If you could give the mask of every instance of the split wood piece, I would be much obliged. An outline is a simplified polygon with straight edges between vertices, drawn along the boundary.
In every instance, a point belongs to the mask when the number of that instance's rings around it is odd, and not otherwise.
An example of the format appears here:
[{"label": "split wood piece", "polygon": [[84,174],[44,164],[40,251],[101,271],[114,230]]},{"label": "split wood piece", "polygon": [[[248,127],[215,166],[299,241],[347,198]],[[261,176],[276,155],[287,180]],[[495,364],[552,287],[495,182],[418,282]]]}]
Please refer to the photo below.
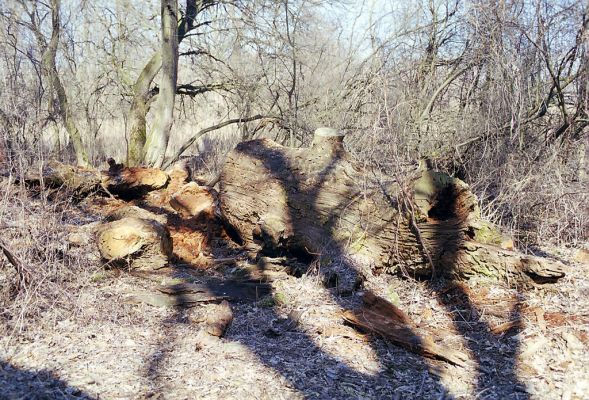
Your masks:
[{"label": "split wood piece", "polygon": [[238,302],[254,302],[267,295],[272,291],[270,285],[251,281],[231,281],[212,280],[206,283],[190,283],[186,282],[172,285],[163,285],[157,288],[160,293],[143,292],[134,294],[126,299],[127,302],[136,304],[143,303],[158,307],[192,307],[201,303],[218,303],[224,300]]},{"label": "split wood piece", "polygon": [[529,283],[536,279],[546,282],[564,277],[564,266],[557,261],[510,252],[510,240],[491,224],[481,218],[476,197],[465,182],[436,171],[416,170],[412,172],[416,178],[400,185],[398,180],[377,176],[364,170],[344,149],[341,135],[326,136],[319,132],[311,148],[287,148],[265,138],[241,143],[228,155],[219,179],[219,203],[223,219],[246,246],[261,245],[266,254],[319,254],[329,248],[340,255],[357,254],[373,261],[377,270],[401,274],[431,276],[434,272],[460,278],[483,274],[498,279]]},{"label": "split wood piece", "polygon": [[179,213],[185,217],[197,217],[203,214],[214,215],[215,211],[217,208],[217,192],[213,189],[205,186],[201,186],[194,182],[189,182],[180,188],[177,192],[173,194],[170,200],[170,205]]},{"label": "split wood piece", "polygon": [[364,306],[358,311],[345,310],[342,314],[343,319],[350,324],[361,329],[378,335],[389,341],[425,357],[442,360],[463,367],[466,363],[467,357],[465,353],[436,344],[431,337],[411,326],[409,318],[400,310],[392,304],[369,292],[363,296]]},{"label": "split wood piece", "polygon": [[130,217],[102,224],[98,229],[97,236],[98,247],[102,257],[107,260],[117,263],[126,263],[130,269],[145,270],[157,270],[167,265],[172,254],[172,241],[168,229],[157,221]]},{"label": "split wood piece", "polygon": [[523,323],[519,320],[511,320],[499,324],[490,328],[489,330],[492,334],[497,335],[501,335],[514,328],[519,328],[522,324]]},{"label": "split wood piece", "polygon": [[203,292],[199,293],[187,293],[175,296],[157,293],[143,292],[134,294],[126,298],[125,302],[133,304],[137,304],[144,303],[156,307],[192,307],[200,303],[220,302],[227,299],[227,297],[207,294]]},{"label": "split wood piece", "polygon": [[150,220],[154,220],[158,222],[163,225],[167,225],[168,219],[165,214],[157,214],[140,207],[134,206],[124,206],[117,209],[110,213],[105,217],[106,221],[114,221],[119,220],[125,218],[137,218]]},{"label": "split wood piece", "polygon": [[[236,276],[242,276],[254,281],[263,282],[273,282],[287,279],[293,276],[298,277],[302,276],[307,271],[308,267],[297,260],[289,258],[284,258],[260,257],[256,264],[246,264],[246,266],[242,266],[234,272]],[[289,265],[289,261],[294,264]]]}]

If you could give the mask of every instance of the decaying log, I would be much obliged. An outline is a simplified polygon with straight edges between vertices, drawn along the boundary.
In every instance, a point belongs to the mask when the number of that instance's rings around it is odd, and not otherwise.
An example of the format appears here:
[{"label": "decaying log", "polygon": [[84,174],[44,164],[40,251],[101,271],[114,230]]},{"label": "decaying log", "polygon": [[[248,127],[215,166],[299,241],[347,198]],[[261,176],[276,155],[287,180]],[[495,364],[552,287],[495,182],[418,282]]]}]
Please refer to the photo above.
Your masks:
[{"label": "decaying log", "polygon": [[112,164],[108,171],[99,171],[95,169],[74,166],[52,161],[44,166],[41,173],[32,175],[26,178],[27,182],[35,184],[41,183],[49,187],[64,188],[73,192],[84,195],[91,192],[104,191],[110,194],[116,194],[128,198],[141,196],[150,191],[160,189],[166,186],[169,180],[168,175],[162,170],[151,168],[126,168],[119,164]]},{"label": "decaying log", "polygon": [[464,278],[477,274],[525,282],[554,280],[564,276],[562,263],[512,252],[510,240],[491,224],[481,218],[476,197],[465,183],[442,173],[423,169],[415,172],[416,178],[405,183],[392,179],[386,180],[362,169],[343,148],[343,136],[329,129],[319,129],[310,148],[297,149],[280,146],[267,138],[241,143],[229,154],[219,179],[219,202],[223,218],[245,244],[258,243],[268,253],[320,254],[329,248],[343,254],[357,254],[373,259],[376,267],[390,272],[414,275],[430,275],[434,272]]},{"label": "decaying log", "polygon": [[65,188],[73,192],[83,195],[102,189],[102,175],[99,171],[94,169],[64,164],[55,161],[51,161],[44,166],[40,174],[34,174],[26,178],[27,182],[35,184],[43,184],[44,186],[56,188]]},{"label": "decaying log", "polygon": [[119,220],[125,218],[136,218],[152,220],[156,221],[163,225],[167,225],[167,216],[164,214],[158,214],[136,206],[124,206],[110,213],[106,217],[106,221],[114,221]]},{"label": "decaying log", "polygon": [[143,292],[134,294],[126,298],[125,302],[132,304],[138,304],[142,303],[156,307],[166,307],[170,308],[175,307],[180,307],[185,308],[192,307],[199,304],[223,301],[226,297],[208,294],[203,292],[195,293],[191,293],[180,296],[173,296],[164,294],[147,292]]},{"label": "decaying log", "polygon": [[119,195],[122,197],[135,197],[143,195],[147,192],[160,189],[166,186],[169,180],[168,174],[160,169],[152,168],[144,168],[136,167],[126,168],[118,164],[111,164],[109,170],[102,173],[102,185],[108,189],[111,193]]},{"label": "decaying log", "polygon": [[231,280],[219,281],[209,280],[206,284],[188,283],[175,284],[175,285],[162,286],[157,289],[161,292],[171,296],[183,296],[189,294],[203,293],[211,297],[216,296],[223,299],[228,299],[232,301],[243,302],[251,302],[258,301],[263,297],[269,294],[271,289],[270,285],[256,281],[239,281]]},{"label": "decaying log", "polygon": [[98,229],[97,236],[98,247],[102,257],[108,261],[128,263],[129,269],[146,270],[156,270],[166,266],[172,254],[172,241],[168,229],[157,221],[139,218],[127,217],[101,225]]},{"label": "decaying log", "polygon": [[225,332],[233,320],[233,313],[230,306],[228,301],[224,300],[219,304],[214,306],[212,311],[207,314],[205,322],[206,332],[213,336],[219,337],[223,336]]},{"label": "decaying log", "polygon": [[217,197],[216,191],[213,189],[205,186],[201,186],[194,182],[189,182],[180,188],[177,192],[173,194],[170,200],[170,204],[177,212],[186,217],[198,216],[204,213],[208,213],[209,215],[213,215],[216,209]]},{"label": "decaying log", "polygon": [[456,365],[464,366],[467,358],[465,353],[436,344],[429,334],[422,332],[414,326],[406,315],[402,311],[392,304],[368,291],[363,296],[364,305],[361,309],[354,311],[347,310],[342,313],[342,317],[346,322],[367,332],[376,334],[415,353],[431,358],[443,360]]}]

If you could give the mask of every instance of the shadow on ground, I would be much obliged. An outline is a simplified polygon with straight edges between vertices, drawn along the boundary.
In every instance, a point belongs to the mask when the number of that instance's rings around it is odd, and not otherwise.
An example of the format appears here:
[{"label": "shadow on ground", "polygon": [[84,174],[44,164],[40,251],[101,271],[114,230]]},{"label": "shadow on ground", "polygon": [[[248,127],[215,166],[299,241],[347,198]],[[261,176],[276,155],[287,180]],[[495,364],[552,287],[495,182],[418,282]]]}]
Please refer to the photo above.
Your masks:
[{"label": "shadow on ground", "polygon": [[55,372],[47,370],[27,370],[16,367],[7,362],[0,360],[0,400],[24,399],[29,400],[70,399],[78,399],[91,400],[96,399],[77,388],[70,386],[64,381],[59,378]]}]

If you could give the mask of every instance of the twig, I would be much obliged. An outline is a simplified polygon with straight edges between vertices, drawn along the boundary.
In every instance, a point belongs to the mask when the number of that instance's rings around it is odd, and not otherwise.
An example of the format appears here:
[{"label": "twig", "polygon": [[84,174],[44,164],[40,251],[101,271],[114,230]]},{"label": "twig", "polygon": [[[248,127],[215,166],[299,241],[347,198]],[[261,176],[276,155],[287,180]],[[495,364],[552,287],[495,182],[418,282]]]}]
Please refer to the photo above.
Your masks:
[{"label": "twig", "polygon": [[19,288],[26,288],[26,286],[30,280],[30,272],[24,267],[22,262],[18,259],[10,249],[6,243],[0,239],[0,247],[2,251],[8,260],[10,264],[12,264],[15,268],[19,277]]}]

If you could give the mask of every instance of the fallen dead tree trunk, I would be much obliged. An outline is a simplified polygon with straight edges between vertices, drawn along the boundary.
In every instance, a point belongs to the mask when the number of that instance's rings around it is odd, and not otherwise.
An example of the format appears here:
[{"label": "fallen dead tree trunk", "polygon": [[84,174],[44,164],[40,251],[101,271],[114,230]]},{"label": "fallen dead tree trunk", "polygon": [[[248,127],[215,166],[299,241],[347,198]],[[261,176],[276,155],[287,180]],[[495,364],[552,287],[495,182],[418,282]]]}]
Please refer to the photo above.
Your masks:
[{"label": "fallen dead tree trunk", "polygon": [[101,171],[94,169],[69,165],[53,161],[44,166],[41,172],[27,177],[26,181],[33,184],[41,184],[48,187],[61,188],[83,195],[93,192],[100,191],[118,195],[124,198],[139,197],[150,191],[157,190],[165,187],[169,180],[168,174],[160,169],[134,167],[130,169],[110,161],[110,168],[106,171]]},{"label": "fallen dead tree trunk", "polygon": [[330,249],[341,254],[358,254],[372,259],[377,269],[413,275],[430,275],[437,273],[464,278],[477,274],[523,282],[555,280],[564,276],[562,264],[552,260],[521,254],[508,249],[510,243],[495,227],[481,219],[476,197],[464,182],[439,172],[426,170],[416,171],[416,177],[405,184],[395,179],[386,182],[365,171],[353,161],[343,146],[343,136],[324,128],[318,131],[311,147],[302,149],[286,148],[266,139],[241,143],[229,155],[219,179],[219,197],[221,212],[225,220],[245,244],[258,244],[268,253],[318,254]]},{"label": "fallen dead tree trunk", "polygon": [[239,281],[229,280],[221,282],[213,280],[209,280],[206,284],[185,283],[163,286],[158,287],[159,293],[144,292],[134,294],[126,299],[127,302],[134,303],[143,303],[159,307],[191,307],[200,303],[221,302],[226,300],[234,302],[241,302],[245,303],[258,301],[272,291],[270,285],[256,281]]}]

